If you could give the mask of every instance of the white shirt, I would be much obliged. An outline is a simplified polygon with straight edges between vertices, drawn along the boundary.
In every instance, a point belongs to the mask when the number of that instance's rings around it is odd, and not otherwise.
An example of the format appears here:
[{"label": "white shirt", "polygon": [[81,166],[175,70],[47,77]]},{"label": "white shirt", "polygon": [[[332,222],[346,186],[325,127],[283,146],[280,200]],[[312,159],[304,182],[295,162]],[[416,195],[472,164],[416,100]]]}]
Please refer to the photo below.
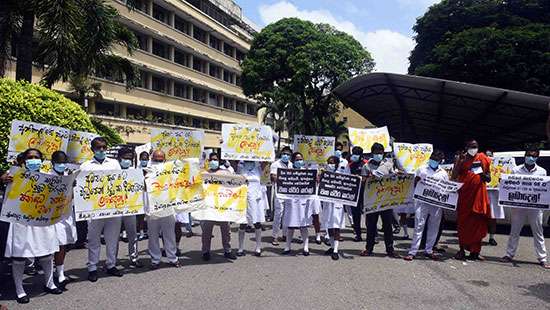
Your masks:
[{"label": "white shirt", "polygon": [[277,174],[277,170],[278,168],[285,169],[293,169],[292,164],[290,161],[286,164],[284,163],[279,159],[271,164],[270,169],[270,174],[274,174],[275,175]]},{"label": "white shirt", "polygon": [[448,181],[449,179],[448,173],[443,169],[439,167],[437,168],[439,169],[435,170],[427,166],[423,166],[416,171],[415,176],[424,179],[429,176],[435,178],[435,179],[444,180]]},{"label": "white shirt", "polygon": [[524,163],[523,165],[517,166],[512,169],[512,174],[530,175],[545,176],[547,175],[547,171],[543,168],[535,164],[534,168],[531,170],[529,170],[525,167]]},{"label": "white shirt", "polygon": [[395,173],[393,160],[390,158],[385,158],[379,163],[371,159],[362,167],[361,174],[363,176],[369,176],[373,175],[376,177],[380,177],[393,174]]},{"label": "white shirt", "polygon": [[238,174],[246,177],[248,181],[248,195],[253,199],[257,199],[261,197],[261,193],[262,189],[260,181],[262,172],[259,162],[253,162],[252,168],[248,170],[248,166],[241,162],[238,166]]},{"label": "white shirt", "polygon": [[349,168],[349,164],[347,160],[343,158],[340,158],[340,159],[336,172],[340,173],[349,174],[351,173]]},{"label": "white shirt", "polygon": [[105,158],[105,160],[101,163],[95,159],[95,157],[81,164],[80,169],[82,171],[89,171],[110,170],[121,170],[121,167],[118,161],[114,159],[109,158]]}]

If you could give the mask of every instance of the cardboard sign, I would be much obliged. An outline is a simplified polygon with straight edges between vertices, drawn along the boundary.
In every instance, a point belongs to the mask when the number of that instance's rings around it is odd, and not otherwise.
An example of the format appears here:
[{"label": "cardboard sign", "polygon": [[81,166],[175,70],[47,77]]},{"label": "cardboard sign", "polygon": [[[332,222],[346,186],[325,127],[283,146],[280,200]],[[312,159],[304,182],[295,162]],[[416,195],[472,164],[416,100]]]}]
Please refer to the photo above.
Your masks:
[{"label": "cardboard sign", "polygon": [[367,129],[348,128],[349,137],[352,146],[360,146],[363,150],[364,153],[371,153],[371,148],[374,143],[379,143],[384,146],[385,152],[391,152],[392,150],[390,143],[390,137],[388,129],[385,125],[384,127]]},{"label": "cardboard sign", "polygon": [[430,176],[421,179],[417,184],[414,193],[414,199],[420,202],[423,202],[434,206],[452,210],[456,210],[458,198],[458,190],[462,187],[463,183],[461,183],[439,179]]},{"label": "cardboard sign", "polygon": [[37,172],[30,172],[18,167],[12,167],[8,173],[13,176],[13,181],[7,186],[0,216],[0,220],[8,222],[19,223],[34,226],[48,226],[56,223],[72,214],[72,189],[74,180],[77,175],[62,176]]},{"label": "cardboard sign", "polygon": [[513,169],[516,165],[515,159],[512,157],[496,157],[492,159],[490,168],[491,176],[491,182],[487,184],[487,189],[497,190],[500,182],[501,174],[511,174]]},{"label": "cardboard sign", "polygon": [[201,177],[203,181],[204,205],[202,209],[191,213],[193,218],[200,220],[242,223],[246,223],[247,193],[247,188],[246,177],[238,175],[224,174],[219,174],[203,173]]},{"label": "cardboard sign", "polygon": [[398,164],[402,169],[408,173],[414,173],[421,167],[427,165],[430,157],[433,151],[433,144],[421,144],[399,143],[395,142],[393,145],[393,152],[396,160]]},{"label": "cardboard sign", "polygon": [[359,199],[361,183],[361,177],[355,175],[338,173],[327,171],[323,171],[321,174],[317,194],[320,200],[330,202],[356,206]]},{"label": "cardboard sign", "polygon": [[76,185],[74,189],[74,200],[76,221],[131,215],[144,214],[143,194],[144,190],[144,177],[142,169],[126,169],[123,170],[81,171],[76,180]]},{"label": "cardboard sign", "polygon": [[550,210],[550,177],[545,176],[510,174],[502,174],[498,189],[499,191],[498,204],[505,207],[527,209]]},{"label": "cardboard sign", "polygon": [[394,208],[403,205],[413,203],[414,175],[412,174],[406,174],[402,175],[391,175],[378,178],[369,178],[366,183],[364,194],[364,201],[365,213],[372,213]]},{"label": "cardboard sign", "polygon": [[326,164],[328,158],[334,154],[335,142],[335,137],[320,136],[316,136],[294,135],[294,151],[299,152],[303,155],[303,158],[306,163],[314,163],[322,165]]},{"label": "cardboard sign", "polygon": [[66,152],[70,162],[80,164],[84,162],[93,158],[94,154],[91,148],[91,141],[99,135],[91,133],[86,132],[74,131],[70,131]]},{"label": "cardboard sign", "polygon": [[164,152],[166,160],[171,160],[193,158],[200,158],[203,150],[204,132],[199,130],[179,130],[157,129],[155,128],[151,130],[151,146],[152,150],[161,150]]},{"label": "cardboard sign", "polygon": [[310,198],[316,194],[317,170],[311,169],[282,169],[277,169],[276,192],[278,198],[288,199],[295,198],[303,198],[305,199]]},{"label": "cardboard sign", "polygon": [[222,159],[231,160],[264,161],[274,161],[275,157],[272,133],[272,129],[268,126],[261,126],[234,124],[222,124],[222,136],[223,142],[221,148],[221,155]]}]

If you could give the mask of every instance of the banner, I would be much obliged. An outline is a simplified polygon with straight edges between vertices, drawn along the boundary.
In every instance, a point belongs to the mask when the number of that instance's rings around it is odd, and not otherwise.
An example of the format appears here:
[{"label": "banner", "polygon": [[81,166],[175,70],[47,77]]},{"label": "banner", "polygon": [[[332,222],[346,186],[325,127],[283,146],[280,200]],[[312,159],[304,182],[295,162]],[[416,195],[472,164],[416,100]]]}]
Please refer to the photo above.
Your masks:
[{"label": "banner", "polygon": [[492,190],[497,190],[500,182],[500,178],[502,174],[511,174],[513,169],[516,165],[515,159],[512,157],[496,157],[492,159],[490,168],[491,176],[491,182],[487,184],[487,189]]},{"label": "banner", "polygon": [[302,198],[307,199],[316,194],[317,170],[313,169],[282,169],[277,169],[276,190],[277,197],[285,199],[298,198]]},{"label": "banner", "polygon": [[223,142],[221,148],[221,159],[232,160],[265,161],[273,162],[275,158],[272,131],[269,126],[261,126],[234,124],[222,124],[222,136]]},{"label": "banner", "polygon": [[506,207],[527,209],[550,210],[550,177],[546,176],[507,174],[502,174],[498,188],[499,192],[499,205]]},{"label": "banner", "polygon": [[74,189],[75,221],[80,221],[92,219],[106,218],[129,215],[136,215],[144,213],[143,195],[144,187],[144,178],[142,169],[127,169],[123,170],[81,171],[76,180],[76,185]]},{"label": "banner", "polygon": [[161,217],[173,214],[175,210],[182,212],[189,212],[197,210],[202,204],[204,197],[202,190],[202,182],[200,177],[199,158],[181,160],[165,162],[165,163],[153,165],[145,171],[147,171],[145,180],[147,189],[148,207],[147,214]]},{"label": "banner", "polygon": [[247,184],[246,177],[238,175],[202,173],[201,177],[203,181],[204,203],[204,209],[192,212],[192,218],[199,220],[204,220],[228,222],[242,223],[246,223],[247,193]]},{"label": "banner", "polygon": [[294,143],[293,147],[294,151],[299,152],[303,155],[304,161],[308,163],[316,163],[322,165],[326,164],[328,158],[334,154],[335,142],[335,137],[320,136],[316,136],[294,135]]},{"label": "banner", "polygon": [[66,152],[70,162],[80,164],[92,158],[94,154],[91,148],[91,141],[99,135],[91,133],[86,132],[74,131],[70,131],[68,141],[67,148]]},{"label": "banner", "polygon": [[199,130],[174,130],[153,128],[151,131],[151,146],[152,150],[162,150],[165,154],[165,159],[168,160],[184,159],[189,158],[200,158],[203,148],[202,141],[204,141],[204,132]]},{"label": "banner", "polygon": [[397,162],[402,169],[408,173],[414,173],[421,167],[427,165],[429,159],[433,151],[433,147],[432,144],[419,144],[401,143],[393,142],[393,152]]},{"label": "banner", "polygon": [[371,153],[371,148],[373,144],[377,142],[383,145],[386,153],[392,151],[390,144],[390,137],[389,132],[387,126],[383,126],[385,127],[366,129],[348,128],[349,138],[352,146],[360,146],[363,150],[364,153]]},{"label": "banner", "polygon": [[366,183],[364,194],[364,201],[365,213],[370,213],[382,211],[402,205],[413,203],[413,196],[414,180],[415,176],[412,174],[405,174],[403,175],[395,175],[385,176],[381,178],[369,178]]},{"label": "banner", "polygon": [[12,167],[8,173],[13,176],[13,181],[7,186],[0,216],[0,220],[8,222],[24,224],[34,226],[46,226],[54,224],[72,214],[72,186],[76,175],[62,176],[37,172],[29,172],[22,168],[16,167]]},{"label": "banner", "polygon": [[359,199],[361,183],[361,177],[355,175],[338,173],[325,171],[321,173],[317,194],[320,200],[330,202],[356,206]]},{"label": "banner", "polygon": [[458,190],[462,187],[463,183],[459,183],[451,181],[434,178],[428,175],[427,177],[422,179],[417,183],[414,193],[414,199],[431,205],[455,211],[457,206],[458,196]]}]

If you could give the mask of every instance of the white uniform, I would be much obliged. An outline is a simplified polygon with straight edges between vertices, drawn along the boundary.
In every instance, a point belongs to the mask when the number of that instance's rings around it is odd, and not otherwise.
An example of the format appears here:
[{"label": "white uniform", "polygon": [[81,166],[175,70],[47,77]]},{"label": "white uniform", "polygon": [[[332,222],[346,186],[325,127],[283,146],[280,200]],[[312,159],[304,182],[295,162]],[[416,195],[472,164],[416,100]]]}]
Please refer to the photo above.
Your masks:
[{"label": "white uniform", "polygon": [[247,201],[247,214],[246,212],[247,222],[250,225],[265,222],[265,206],[262,201],[266,196],[263,191],[260,181],[261,177],[261,169],[260,164],[253,161],[251,167],[244,163],[239,164],[238,169],[238,174],[246,177],[248,182]]},{"label": "white uniform", "polygon": [[489,189],[488,192],[489,197],[490,201],[491,213],[491,218],[494,219],[503,219],[505,218],[505,214],[503,206],[499,206],[498,203],[498,197],[499,193],[498,190],[494,189]]},{"label": "white uniform", "polygon": [[344,208],[343,204],[327,202],[321,202],[323,208],[321,224],[323,229],[345,229],[345,223]]},{"label": "white uniform", "polygon": [[[273,224],[272,231],[272,235],[274,238],[278,236],[280,228],[285,207],[290,206],[292,200],[286,199],[279,199],[275,193],[274,206]],[[277,175],[277,168],[285,168],[292,169],[292,164],[290,161],[285,164],[279,159],[271,164],[270,170],[270,174]],[[273,188],[275,189],[276,185]]]},{"label": "white uniform", "polygon": [[[439,228],[443,211],[440,207],[433,206],[423,202],[417,201],[417,206],[415,214],[415,226],[409,254],[415,256],[417,253],[421,242],[422,236],[428,216],[429,214],[429,218],[425,250],[426,254],[432,254],[439,230]],[[426,166],[421,168],[417,171],[416,176],[422,179],[426,178],[428,176],[442,180],[448,180],[449,176],[445,170],[441,168],[434,170],[431,168]]]},{"label": "white uniform", "polygon": [[[76,243],[77,238],[77,234],[76,225],[73,215],[71,211],[71,215],[61,220],[54,225],[55,226],[56,234],[59,245],[65,245],[72,244]],[[72,205],[70,209],[73,209]]]},{"label": "white uniform", "polygon": [[[516,253],[521,231],[526,219],[529,223],[533,234],[533,238],[535,253],[539,262],[547,262],[547,255],[542,223],[543,217],[543,210],[529,209],[511,208],[511,230],[508,242],[506,256],[513,258]],[[530,171],[523,165],[513,168],[513,174],[547,176],[547,173],[545,169],[537,165]]]},{"label": "white uniform", "polygon": [[6,243],[5,257],[11,257],[22,258],[24,257],[31,258],[49,255],[59,251],[59,244],[56,235],[55,225],[43,226],[34,226],[18,223],[11,223],[8,231]]},{"label": "white uniform", "polygon": [[307,227],[311,225],[312,205],[312,199],[290,199],[291,205],[285,208],[283,219],[283,227],[287,228],[290,227]]},{"label": "white uniform", "polygon": [[[113,218],[96,219],[90,220],[88,224],[88,271],[93,271],[97,270],[97,265],[99,261],[101,247],[100,238],[102,231],[103,233],[106,245],[106,267],[109,268],[115,267],[117,258],[119,236],[121,225],[121,217],[111,217]],[[107,158],[101,163],[94,158],[83,163],[80,167],[80,171],[120,170],[121,168],[118,161],[110,158]]]}]

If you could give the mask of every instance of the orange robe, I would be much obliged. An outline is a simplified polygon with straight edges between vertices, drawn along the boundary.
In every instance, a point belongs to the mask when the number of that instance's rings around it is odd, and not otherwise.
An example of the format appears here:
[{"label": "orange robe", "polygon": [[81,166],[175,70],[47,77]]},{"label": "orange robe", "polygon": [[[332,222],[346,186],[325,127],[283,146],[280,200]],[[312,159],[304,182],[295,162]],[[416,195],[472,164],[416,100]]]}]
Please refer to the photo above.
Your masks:
[{"label": "orange robe", "polygon": [[465,161],[459,169],[458,178],[458,182],[465,183],[459,191],[457,211],[457,225],[459,245],[470,252],[476,253],[480,253],[482,240],[486,236],[488,229],[488,221],[491,217],[490,202],[485,182],[481,180],[481,176],[476,174],[471,171],[472,164],[475,162],[481,162],[481,166],[484,172],[490,171],[490,165],[491,161],[484,153],[478,153],[474,158]]}]

